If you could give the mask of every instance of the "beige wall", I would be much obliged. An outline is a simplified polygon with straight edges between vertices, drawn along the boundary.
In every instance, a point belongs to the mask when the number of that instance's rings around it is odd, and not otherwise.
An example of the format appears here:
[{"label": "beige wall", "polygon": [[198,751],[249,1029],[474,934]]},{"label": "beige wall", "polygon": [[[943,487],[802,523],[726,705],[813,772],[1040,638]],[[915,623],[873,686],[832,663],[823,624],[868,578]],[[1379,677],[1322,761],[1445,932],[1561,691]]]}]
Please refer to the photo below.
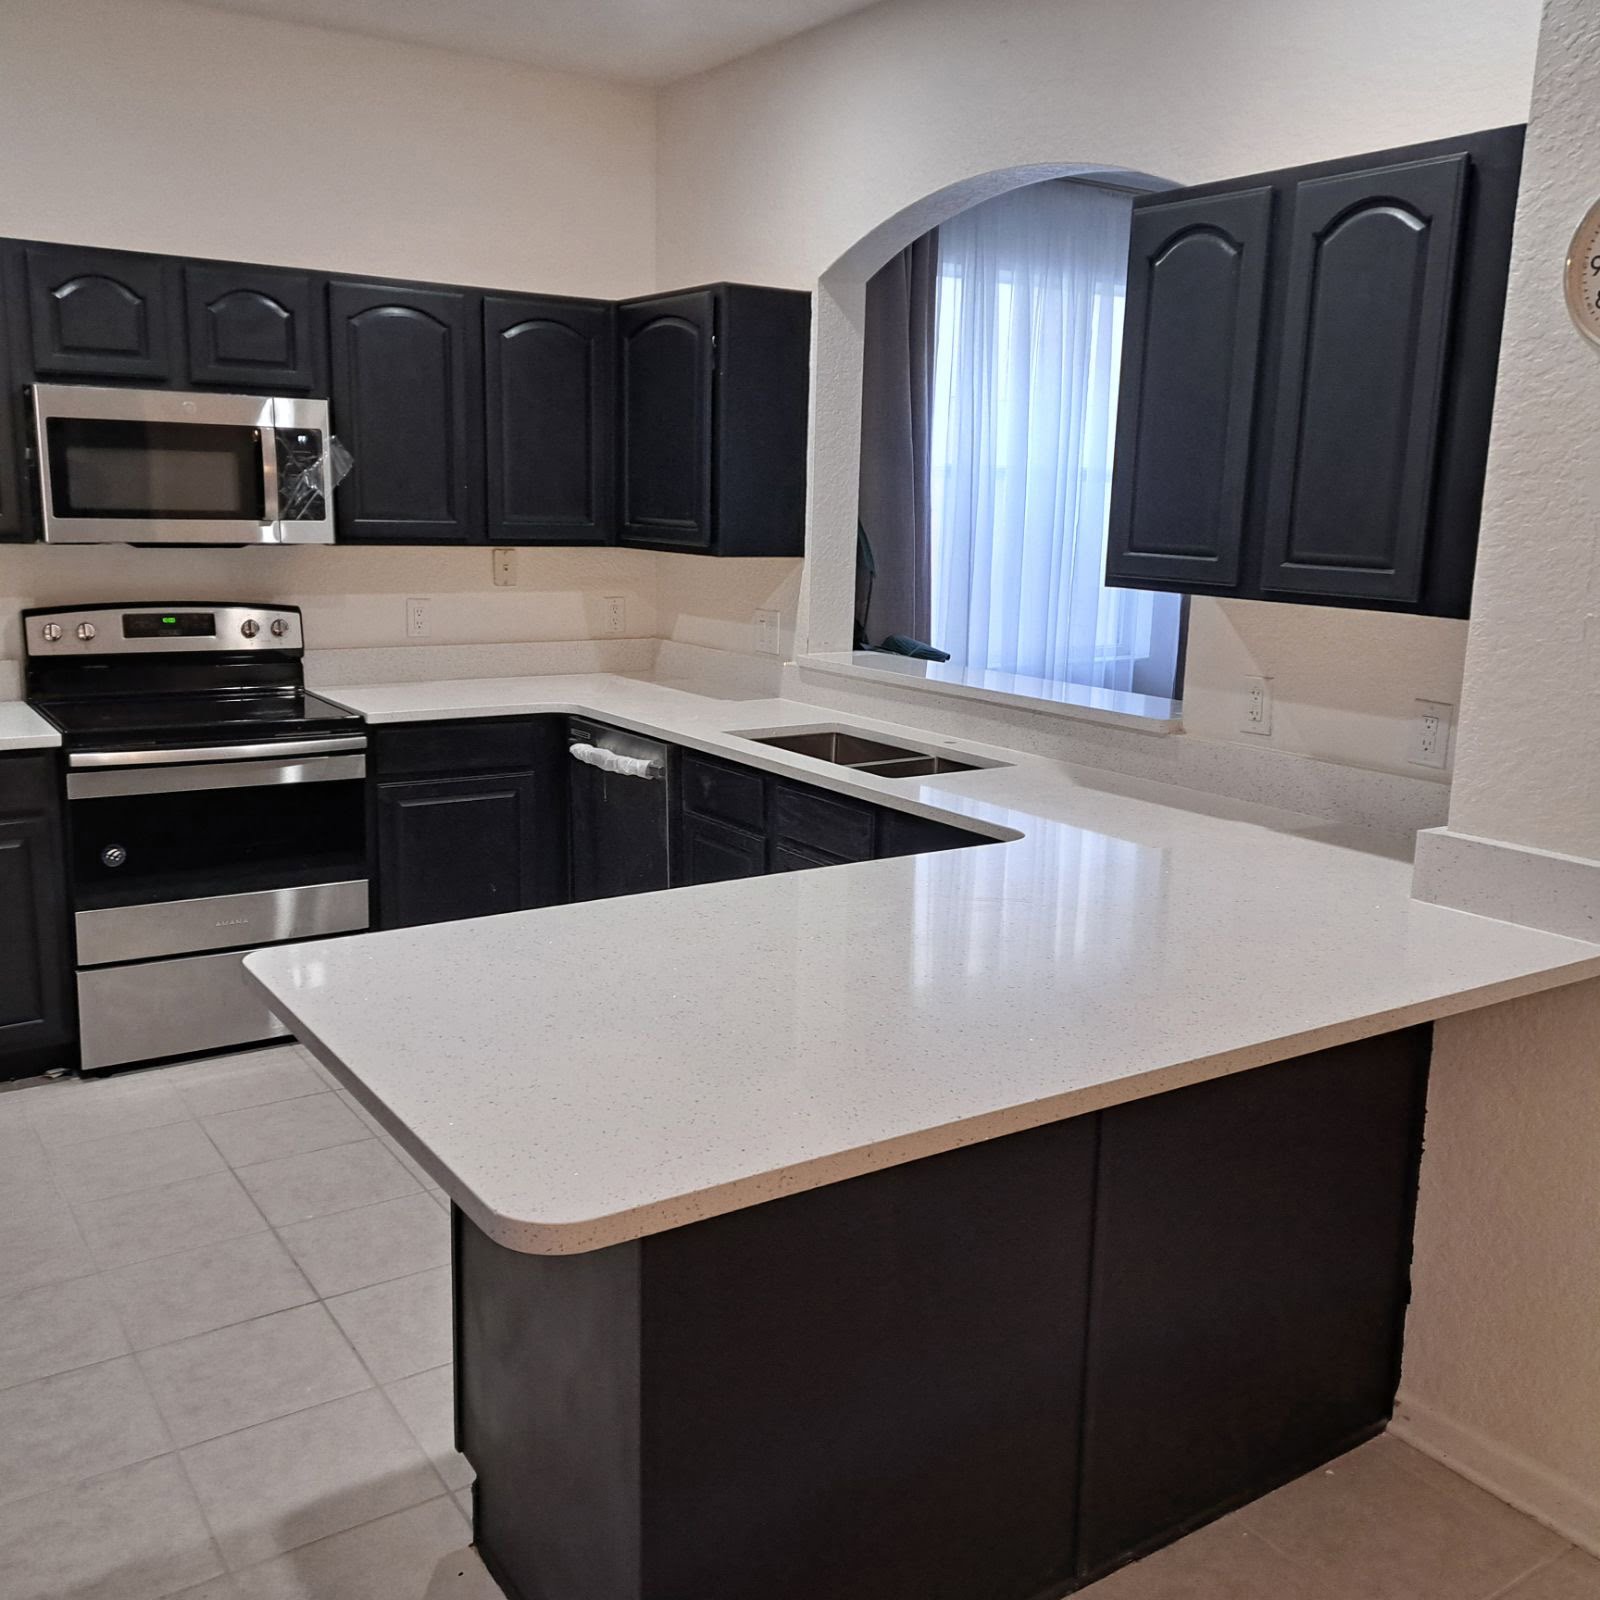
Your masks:
[{"label": "beige wall", "polygon": [[[991,170],[1038,163],[1089,162],[1193,182],[1523,120],[1528,109],[1539,0],[1462,0],[1442,28],[1437,0],[1089,0],[1047,4],[1032,0],[892,0],[664,91],[659,108],[658,273],[663,284],[730,276],[809,287],[857,241],[930,193]],[[1466,625],[1301,608],[1198,603],[1193,608],[1186,710],[1189,729],[1206,738],[1239,739],[1240,675],[1275,677],[1274,747],[1403,771],[1416,698],[1457,701]],[[853,483],[837,461],[816,473],[813,550],[847,550],[853,531]],[[847,440],[857,401],[824,365],[817,398],[819,433],[835,427]],[[836,620],[810,629],[818,647],[833,648],[847,583],[813,570],[807,586],[822,593]]]},{"label": "beige wall", "polygon": [[[0,6],[0,146],[8,158],[0,194],[0,234],[598,296],[643,292],[654,285],[654,102],[650,93],[456,55],[153,0],[5,0]],[[298,550],[178,551],[0,546],[0,660],[19,653],[16,613],[23,605],[181,596],[292,601],[305,606],[309,639],[317,648],[404,643],[404,599],[419,594],[433,598],[430,643],[525,642],[601,636],[601,597],[623,595],[629,636],[653,635],[658,557],[626,551],[520,551],[518,587],[493,588],[487,550]]]},{"label": "beige wall", "polygon": [[654,104],[647,92],[454,54],[157,0],[6,0],[0,7],[0,146],[7,154],[0,187],[0,233],[370,273],[607,297],[647,291],[654,283]]},{"label": "beige wall", "polygon": [[[1600,984],[1591,984],[1442,1023],[1436,1034],[1400,1424],[1419,1443],[1600,1553]],[[1593,414],[1600,391],[1600,356],[1569,326],[1561,297],[1560,267],[1571,232],[1600,190],[1592,153],[1600,139],[1600,11],[1591,0],[1547,0],[1518,221],[1450,824],[1454,831],[1600,859],[1600,633],[1597,628],[1600,479]]]}]

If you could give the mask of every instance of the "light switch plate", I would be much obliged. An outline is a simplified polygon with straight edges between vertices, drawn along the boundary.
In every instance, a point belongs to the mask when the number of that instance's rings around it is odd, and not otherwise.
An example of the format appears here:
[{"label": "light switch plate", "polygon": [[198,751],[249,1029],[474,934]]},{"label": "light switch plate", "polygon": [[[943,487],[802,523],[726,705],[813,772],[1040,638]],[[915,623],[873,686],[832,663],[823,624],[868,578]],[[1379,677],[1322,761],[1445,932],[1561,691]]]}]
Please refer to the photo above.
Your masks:
[{"label": "light switch plate", "polygon": [[492,577],[495,586],[514,586],[518,583],[517,564],[517,551],[513,548],[495,548],[492,552]]},{"label": "light switch plate", "polygon": [[754,648],[757,653],[776,655],[781,654],[781,612],[771,609],[757,609],[753,615],[753,630]]}]

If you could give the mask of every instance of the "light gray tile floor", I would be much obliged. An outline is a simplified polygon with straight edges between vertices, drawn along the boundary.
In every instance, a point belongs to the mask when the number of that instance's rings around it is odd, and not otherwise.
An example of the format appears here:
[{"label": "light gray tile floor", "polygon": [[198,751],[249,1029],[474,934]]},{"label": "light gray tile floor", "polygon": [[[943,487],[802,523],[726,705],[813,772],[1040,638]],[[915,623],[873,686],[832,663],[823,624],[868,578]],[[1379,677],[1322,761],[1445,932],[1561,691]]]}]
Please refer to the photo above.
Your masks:
[{"label": "light gray tile floor", "polygon": [[[502,1600],[470,1548],[470,1468],[452,1447],[447,1207],[440,1194],[296,1045],[102,1079],[0,1091],[0,1597],[31,1600]],[[1393,1438],[1383,1437],[1083,1592],[1093,1600],[1600,1600],[1600,1563]]]},{"label": "light gray tile floor", "polygon": [[21,1600],[501,1600],[470,1548],[470,1469],[452,1443],[447,1209],[297,1045],[103,1078],[0,1091],[0,1597]]}]

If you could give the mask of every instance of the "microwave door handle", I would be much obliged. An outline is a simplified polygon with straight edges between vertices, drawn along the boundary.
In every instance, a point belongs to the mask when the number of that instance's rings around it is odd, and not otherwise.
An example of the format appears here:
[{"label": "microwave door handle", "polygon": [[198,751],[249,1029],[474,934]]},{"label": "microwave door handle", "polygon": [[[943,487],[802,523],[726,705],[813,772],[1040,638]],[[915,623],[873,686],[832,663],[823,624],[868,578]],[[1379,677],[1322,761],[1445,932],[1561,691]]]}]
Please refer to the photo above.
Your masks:
[{"label": "microwave door handle", "polygon": [[260,443],[263,502],[262,522],[264,527],[279,528],[281,518],[280,487],[278,469],[277,429],[270,425],[262,425],[257,429]]}]

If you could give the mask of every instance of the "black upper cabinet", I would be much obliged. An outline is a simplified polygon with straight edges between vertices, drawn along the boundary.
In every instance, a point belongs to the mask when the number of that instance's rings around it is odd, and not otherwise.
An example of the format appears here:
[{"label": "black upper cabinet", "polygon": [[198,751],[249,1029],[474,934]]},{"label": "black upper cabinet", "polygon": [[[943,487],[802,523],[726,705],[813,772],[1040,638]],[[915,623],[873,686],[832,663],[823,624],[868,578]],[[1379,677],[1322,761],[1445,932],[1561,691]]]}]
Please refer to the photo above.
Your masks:
[{"label": "black upper cabinet", "polygon": [[188,342],[188,377],[193,384],[226,387],[246,392],[302,392],[320,389],[322,312],[315,279],[309,274],[226,264],[189,263],[184,268],[184,293]]},{"label": "black upper cabinet", "polygon": [[455,544],[481,540],[482,450],[479,297],[468,291],[340,281],[329,287],[332,426],[352,454],[352,467],[335,496],[337,537],[344,542]]},{"label": "black upper cabinet", "polygon": [[33,370],[41,375],[91,379],[140,379],[152,384],[165,383],[175,372],[177,263],[157,256],[49,245],[33,245],[24,252]]},{"label": "black upper cabinet", "polygon": [[626,305],[619,312],[618,339],[620,406],[620,529],[624,542],[667,545],[709,552],[713,541],[712,444],[715,349],[715,296],[706,290]]},{"label": "black upper cabinet", "polygon": [[0,1078],[27,1076],[66,1062],[74,1035],[66,881],[60,827],[60,804],[53,757],[34,755],[0,756],[0,950],[7,952],[0,964]]},{"label": "black upper cabinet", "polygon": [[1135,203],[1107,572],[1112,585],[1464,616],[1468,614],[1524,130],[1510,128],[1146,198]]},{"label": "black upper cabinet", "polygon": [[1263,586],[1272,590],[1413,604],[1420,600],[1468,166],[1465,154],[1298,183],[1290,223],[1287,295],[1267,498]]},{"label": "black upper cabinet", "polygon": [[709,288],[623,303],[618,312],[618,530],[621,543],[720,555],[796,555],[803,554],[810,318],[808,294],[724,283]]},{"label": "black upper cabinet", "polygon": [[13,315],[14,308],[25,301],[25,293],[20,293],[9,252],[0,249],[0,542],[27,541],[36,537],[30,506],[28,476],[22,469],[23,431],[26,423],[22,364],[15,356],[19,340],[26,338]]},{"label": "black upper cabinet", "polygon": [[1129,466],[1115,475],[1109,526],[1110,561],[1119,575],[1138,574],[1153,583],[1230,588],[1239,582],[1273,203],[1270,186],[1157,203],[1136,210],[1132,225],[1116,453]]},{"label": "black upper cabinet", "polygon": [[606,543],[613,537],[612,447],[614,402],[615,310],[603,302],[548,298],[490,296],[483,301],[488,540],[495,545]]}]

